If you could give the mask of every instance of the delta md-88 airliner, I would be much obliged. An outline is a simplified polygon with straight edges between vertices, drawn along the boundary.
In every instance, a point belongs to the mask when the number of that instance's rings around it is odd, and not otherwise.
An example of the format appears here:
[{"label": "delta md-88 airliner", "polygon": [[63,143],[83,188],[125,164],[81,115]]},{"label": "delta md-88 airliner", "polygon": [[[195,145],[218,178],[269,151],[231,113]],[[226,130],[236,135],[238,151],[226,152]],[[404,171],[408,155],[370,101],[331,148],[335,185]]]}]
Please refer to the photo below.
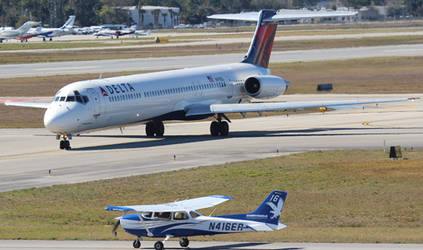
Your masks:
[{"label": "delta md-88 airliner", "polygon": [[9,105],[39,108],[45,108],[44,123],[46,128],[57,135],[57,139],[60,140],[60,149],[71,149],[69,141],[73,134],[112,127],[119,127],[144,122],[147,136],[163,136],[164,132],[163,121],[176,120],[196,120],[214,116],[215,120],[210,124],[210,132],[212,136],[227,136],[229,132],[228,119],[224,114],[231,113],[260,112],[267,111],[360,104],[407,101],[407,98],[368,100],[314,101],[259,103],[248,103],[252,98],[261,99],[272,98],[284,94],[290,83],[282,78],[270,74],[268,67],[269,61],[278,21],[302,18],[337,17],[355,16],[355,12],[325,11],[302,11],[279,13],[272,10],[261,10],[260,12],[215,15],[208,17],[214,19],[222,19],[252,21],[257,21],[257,26],[248,53],[240,63],[201,67],[101,79],[75,82],[68,85],[59,90],[51,103],[9,102],[4,103]]}]

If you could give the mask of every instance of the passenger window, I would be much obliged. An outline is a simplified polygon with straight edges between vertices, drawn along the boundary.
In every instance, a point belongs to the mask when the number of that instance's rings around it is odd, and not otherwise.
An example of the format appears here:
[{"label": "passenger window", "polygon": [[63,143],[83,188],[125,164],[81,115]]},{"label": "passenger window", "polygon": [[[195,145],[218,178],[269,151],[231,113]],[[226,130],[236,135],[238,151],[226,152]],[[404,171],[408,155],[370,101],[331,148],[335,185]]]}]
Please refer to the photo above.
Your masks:
[{"label": "passenger window", "polygon": [[190,215],[192,218],[196,218],[200,216],[200,214],[194,211],[190,211]]},{"label": "passenger window", "polygon": [[188,216],[186,212],[175,212],[173,215],[173,219],[176,220],[187,220],[188,218]]}]

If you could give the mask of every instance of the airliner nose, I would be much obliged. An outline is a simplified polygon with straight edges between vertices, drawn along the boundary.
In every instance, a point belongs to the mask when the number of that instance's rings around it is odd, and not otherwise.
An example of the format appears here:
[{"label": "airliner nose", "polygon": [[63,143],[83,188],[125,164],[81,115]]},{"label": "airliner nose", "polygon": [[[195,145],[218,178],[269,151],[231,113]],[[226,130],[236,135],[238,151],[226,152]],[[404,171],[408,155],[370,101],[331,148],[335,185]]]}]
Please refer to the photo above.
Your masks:
[{"label": "airliner nose", "polygon": [[64,129],[66,124],[62,115],[60,115],[48,114],[46,111],[46,115],[44,117],[44,124],[46,128],[52,132],[58,133],[59,132],[64,132]]}]

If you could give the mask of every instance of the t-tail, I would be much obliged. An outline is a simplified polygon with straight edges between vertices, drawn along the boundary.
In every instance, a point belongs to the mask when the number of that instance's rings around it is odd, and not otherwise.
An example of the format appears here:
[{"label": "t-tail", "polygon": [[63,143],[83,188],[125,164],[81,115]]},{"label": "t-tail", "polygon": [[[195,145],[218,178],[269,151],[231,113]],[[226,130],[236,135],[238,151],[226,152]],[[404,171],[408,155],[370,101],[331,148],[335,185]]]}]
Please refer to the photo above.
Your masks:
[{"label": "t-tail", "polygon": [[76,17],[73,14],[71,17],[70,15],[68,19],[62,27],[59,28],[63,29],[68,28],[73,28],[73,27],[75,20]]},{"label": "t-tail", "polygon": [[257,25],[254,36],[250,45],[249,51],[242,63],[248,63],[267,68],[268,66],[272,48],[276,32],[277,26],[277,22],[265,22],[262,20],[270,18],[275,15],[276,15],[276,11],[272,10],[261,10],[259,14]]}]

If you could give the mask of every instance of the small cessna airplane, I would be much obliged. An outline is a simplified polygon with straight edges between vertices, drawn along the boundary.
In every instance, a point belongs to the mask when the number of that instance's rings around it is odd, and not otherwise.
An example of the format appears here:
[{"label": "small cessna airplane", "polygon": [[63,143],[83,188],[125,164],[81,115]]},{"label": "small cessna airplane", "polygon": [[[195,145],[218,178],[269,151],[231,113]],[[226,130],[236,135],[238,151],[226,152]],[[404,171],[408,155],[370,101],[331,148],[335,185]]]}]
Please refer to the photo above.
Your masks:
[{"label": "small cessna airplane", "polygon": [[76,16],[69,16],[68,20],[65,23],[62,27],[58,28],[40,28],[42,27],[35,28],[31,28],[28,32],[24,37],[27,39],[38,36],[43,38],[44,42],[48,37],[51,42],[53,39],[53,37],[57,37],[72,34],[73,32],[73,28]]},{"label": "small cessna airplane", "polygon": [[140,241],[141,237],[165,237],[164,241],[157,241],[154,245],[155,250],[162,250],[164,247],[163,243],[170,238],[175,237],[180,238],[179,242],[181,247],[188,247],[189,241],[187,237],[193,236],[223,234],[264,231],[270,231],[283,229],[287,226],[278,221],[279,220],[286,198],[288,192],[280,191],[273,191],[253,213],[216,216],[204,216],[194,210],[212,207],[231,199],[231,197],[216,195],[209,196],[163,204],[153,205],[117,206],[106,207],[105,210],[118,211],[135,211],[137,214],[130,214],[115,218],[117,221],[113,230],[114,232],[120,224],[126,232],[138,237],[133,243],[133,248],[140,248],[141,244]]},{"label": "small cessna airplane", "polygon": [[0,43],[4,42],[3,41],[3,40],[14,39],[21,40],[22,43],[24,41],[28,39],[25,36],[27,33],[31,28],[40,24],[40,22],[27,21],[29,22],[25,22],[22,26],[17,29],[5,30],[0,31]]},{"label": "small cessna airplane", "polygon": [[225,14],[209,16],[209,18],[234,20],[257,21],[257,26],[248,53],[240,63],[190,68],[168,71],[92,80],[75,82],[65,86],[57,92],[51,103],[16,102],[8,101],[6,105],[20,106],[46,109],[44,117],[44,124],[47,129],[56,134],[56,138],[60,140],[60,149],[71,149],[69,141],[73,134],[79,134],[84,132],[112,127],[121,127],[146,121],[146,136],[163,136],[165,128],[162,121],[175,120],[198,120],[213,116],[217,119],[211,123],[210,132],[212,136],[227,136],[229,132],[227,113],[236,113],[257,112],[318,107],[322,108],[349,105],[406,101],[410,98],[321,101],[309,101],[258,103],[247,103],[253,99],[269,99],[283,94],[291,83],[278,76],[271,75],[268,65],[278,21],[305,18],[342,17],[354,16],[357,12],[343,11],[306,11],[302,10],[278,13],[272,10],[262,10],[258,13]]}]

